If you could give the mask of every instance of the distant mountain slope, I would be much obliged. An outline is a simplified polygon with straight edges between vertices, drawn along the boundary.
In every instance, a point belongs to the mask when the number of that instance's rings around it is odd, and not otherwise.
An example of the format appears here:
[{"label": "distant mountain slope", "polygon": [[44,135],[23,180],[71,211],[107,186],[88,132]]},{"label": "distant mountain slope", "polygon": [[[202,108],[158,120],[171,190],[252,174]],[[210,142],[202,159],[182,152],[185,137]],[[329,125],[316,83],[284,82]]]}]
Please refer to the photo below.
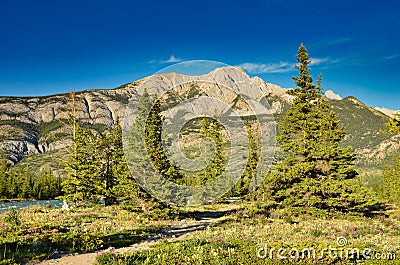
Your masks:
[{"label": "distant mountain slope", "polygon": [[400,148],[399,141],[399,137],[383,133],[382,131],[386,130],[385,124],[389,119],[389,117],[378,111],[366,105],[354,97],[349,97],[332,103],[332,108],[337,114],[342,123],[345,127],[346,137],[342,144],[348,146],[352,146],[353,150],[358,154],[357,164],[360,166],[376,166],[381,167],[384,160],[394,152]]},{"label": "distant mountain slope", "polygon": [[[53,168],[55,173],[63,175],[61,162],[65,159],[67,152],[65,148],[70,145],[71,129],[68,124],[68,118],[71,113],[71,102],[69,94],[41,97],[0,97],[0,149],[6,152],[12,162],[17,163],[17,167],[28,169],[32,172],[39,172],[47,167]],[[343,145],[351,145],[358,155],[357,166],[378,169],[382,167],[383,161],[400,148],[400,140],[398,136],[384,134],[380,131],[385,129],[384,123],[388,121],[388,116],[364,104],[354,97],[349,97],[341,99],[330,92],[332,100],[332,108],[337,114],[345,128],[347,135]],[[100,130],[113,125],[118,116],[122,120],[129,99],[136,88],[143,80],[139,80],[112,90],[90,90],[77,93],[75,106],[78,110],[77,115],[80,120],[88,126]],[[290,106],[292,96],[286,94],[286,89],[273,84],[267,83],[259,77],[251,78],[268,100],[277,121],[281,120],[285,112]],[[239,76],[232,75],[228,68],[221,68],[213,71],[213,75],[219,75],[235,85],[240,84]],[[165,74],[160,77],[172,86],[186,77],[176,74]],[[218,97],[231,98],[231,94],[222,89],[218,93]]]}]

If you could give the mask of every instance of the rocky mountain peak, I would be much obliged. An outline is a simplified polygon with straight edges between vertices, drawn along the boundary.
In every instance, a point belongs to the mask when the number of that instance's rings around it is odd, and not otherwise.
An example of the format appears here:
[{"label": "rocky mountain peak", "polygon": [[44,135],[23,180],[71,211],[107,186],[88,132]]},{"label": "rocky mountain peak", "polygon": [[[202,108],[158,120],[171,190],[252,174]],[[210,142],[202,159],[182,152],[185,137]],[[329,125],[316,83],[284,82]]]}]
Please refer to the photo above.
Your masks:
[{"label": "rocky mountain peak", "polygon": [[[293,96],[288,95],[285,88],[266,82],[260,77],[249,77],[240,67],[223,67],[201,76],[189,77],[185,75],[174,73],[162,74],[135,81],[110,90],[89,90],[76,93],[75,107],[77,111],[77,118],[83,123],[97,130],[112,126],[117,118],[123,119],[125,113],[125,109],[134,91],[144,82],[162,83],[170,88],[180,85],[183,91],[189,91],[189,86],[185,87],[181,84],[187,81],[197,81],[200,86],[199,91],[204,91],[209,95],[236,104],[241,111],[245,112],[246,108],[242,106],[240,101],[235,101],[236,95],[230,90],[241,91],[241,82],[250,83],[244,94],[264,95],[267,99],[273,113],[278,121],[292,102]],[[41,97],[0,97],[0,150],[5,151],[12,162],[16,163],[21,160],[28,161],[27,165],[37,165],[31,161],[36,157],[42,162],[47,155],[49,163],[53,163],[54,151],[65,150],[71,143],[70,137],[71,129],[68,123],[68,118],[71,113],[72,104],[70,94],[63,94]],[[389,116],[382,113],[386,109],[372,109],[354,97],[343,98],[331,91],[326,91],[325,96],[332,101],[332,108],[343,122],[348,134],[346,144],[352,145],[354,149],[360,156],[360,160],[376,162],[395,148],[398,141],[391,136],[379,134],[379,130],[384,129]],[[217,84],[222,82],[227,88],[207,83],[201,84],[204,79]],[[383,146],[381,151],[375,154],[370,153],[377,146]]]},{"label": "rocky mountain peak", "polygon": [[331,90],[327,90],[324,95],[328,100],[335,101],[341,100],[342,98],[341,96],[335,93]]},{"label": "rocky mountain peak", "polygon": [[400,113],[400,110],[393,110],[386,108],[375,107],[374,109],[381,112],[382,113],[390,117],[394,117],[396,114]]}]

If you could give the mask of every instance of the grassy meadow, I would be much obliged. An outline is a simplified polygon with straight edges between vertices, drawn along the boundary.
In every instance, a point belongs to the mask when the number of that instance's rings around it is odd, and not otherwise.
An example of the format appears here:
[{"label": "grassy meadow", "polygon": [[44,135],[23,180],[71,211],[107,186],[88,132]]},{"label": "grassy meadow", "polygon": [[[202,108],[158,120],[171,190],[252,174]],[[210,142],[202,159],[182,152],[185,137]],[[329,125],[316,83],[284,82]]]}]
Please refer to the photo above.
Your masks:
[{"label": "grassy meadow", "polygon": [[[357,258],[344,255],[340,259],[340,248],[343,254],[347,249],[360,249],[360,264],[400,264],[398,258],[400,254],[400,210],[391,210],[368,216],[353,214],[327,214],[319,216],[315,213],[294,214],[284,210],[276,210],[269,205],[252,202],[237,202],[232,204],[222,203],[193,208],[169,208],[141,213],[122,205],[108,206],[95,205],[79,208],[73,208],[69,211],[44,207],[34,207],[28,210],[10,211],[0,214],[0,250],[1,264],[23,264],[28,261],[32,264],[43,259],[50,259],[66,253],[74,253],[97,252],[97,264],[292,264],[355,264]],[[132,251],[121,254],[113,253],[115,249],[146,241],[153,243]],[[300,251],[306,248],[314,248],[316,253],[315,258],[306,256],[302,257],[300,252],[296,257],[296,252],[288,252],[294,248]],[[370,260],[366,260],[362,255],[364,249],[371,249]],[[376,253],[385,255],[386,260],[376,260]],[[337,248],[337,252],[329,253],[324,249]],[[346,240],[346,244],[340,247],[338,240]],[[286,253],[277,253],[280,248],[286,249]],[[181,232],[172,232],[177,229]]]}]

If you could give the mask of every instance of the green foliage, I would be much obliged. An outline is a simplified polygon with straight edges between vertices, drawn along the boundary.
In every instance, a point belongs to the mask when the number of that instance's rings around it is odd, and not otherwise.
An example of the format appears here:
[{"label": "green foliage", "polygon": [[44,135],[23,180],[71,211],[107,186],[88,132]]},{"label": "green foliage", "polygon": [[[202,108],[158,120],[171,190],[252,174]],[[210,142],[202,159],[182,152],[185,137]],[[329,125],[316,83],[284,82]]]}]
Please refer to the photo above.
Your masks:
[{"label": "green foliage", "polygon": [[[31,187],[33,187],[31,192],[34,194],[34,198],[42,200],[50,198],[55,198],[61,195],[61,188],[62,190],[61,183],[62,181],[60,177],[53,177],[51,170],[47,170],[43,171],[40,177],[36,179]],[[25,188],[25,190],[31,189],[30,188],[30,186],[29,186]],[[23,191],[21,192],[24,192],[24,185],[23,187]]]},{"label": "green foliage", "polygon": [[157,245],[157,247],[147,250],[137,251],[133,253],[122,255],[118,255],[110,253],[103,254],[98,257],[97,261],[100,265],[113,264],[117,264],[121,265],[126,264],[207,264],[257,264],[261,261],[254,253],[255,246],[250,242],[224,242],[219,240],[211,241],[200,239],[190,239],[184,241],[172,243],[162,243]]},{"label": "green foliage", "polygon": [[169,161],[166,155],[162,145],[162,126],[164,118],[161,114],[161,107],[160,100],[156,99],[150,109],[150,112],[146,121],[145,126],[145,140],[147,152],[148,152],[155,168],[161,175],[170,180],[178,182],[183,178],[183,174],[180,172],[179,168]]},{"label": "green foliage", "polygon": [[280,128],[280,133],[277,140],[281,148],[286,154],[286,158],[275,166],[267,178],[267,190],[277,202],[281,203],[285,207],[315,207],[320,209],[346,211],[364,211],[371,210],[379,205],[375,198],[356,181],[357,173],[353,166],[355,156],[351,152],[351,147],[342,147],[339,142],[344,139],[345,135],[334,112],[330,111],[330,102],[321,96],[320,77],[317,85],[313,84],[313,80],[309,73],[310,69],[308,66],[311,62],[305,46],[301,44],[296,58],[299,63],[296,67],[299,71],[299,77],[293,77],[298,87],[287,92],[294,97],[292,107],[287,111]]},{"label": "green foliage", "polygon": [[[381,179],[381,183],[378,190],[382,198],[398,204],[400,203],[400,153],[398,153],[393,159],[391,167],[385,164]],[[400,135],[400,114],[396,114],[388,123],[384,124],[388,127],[388,133],[395,133]]]},{"label": "green foliage", "polygon": [[175,220],[179,216],[179,212],[178,209],[170,207],[157,207],[143,214],[144,217],[150,220]]},{"label": "green foliage", "polygon": [[259,139],[260,138],[256,137],[258,131],[256,127],[249,121],[247,121],[246,126],[248,135],[249,143],[249,151],[248,158],[245,170],[244,169],[243,175],[235,185],[234,187],[228,195],[229,196],[243,196],[249,194],[249,186],[258,164],[260,150],[259,147]]},{"label": "green foliage", "polygon": [[[199,139],[205,140],[208,139],[213,142],[213,149],[210,144],[205,141],[204,145],[206,150],[201,150],[206,160],[205,163],[207,166],[196,174],[196,178],[198,179],[198,184],[204,184],[214,180],[223,173],[225,167],[226,159],[223,154],[223,138],[221,132],[223,128],[217,120],[211,119],[204,117],[201,123],[200,128]],[[213,158],[209,162],[209,154],[213,152]]]},{"label": "green foliage", "polygon": [[6,259],[4,260],[0,260],[0,265],[16,265],[18,264],[14,262],[14,261],[10,259]]},{"label": "green foliage", "polygon": [[[144,92],[138,99],[137,114],[135,120],[131,125],[130,131],[125,134],[126,140],[125,151],[131,172],[135,172],[136,176],[131,176],[136,179],[128,182],[134,182],[137,187],[136,181],[148,187],[154,185],[159,186],[154,174],[157,172],[166,179],[180,183],[183,175],[177,167],[168,160],[162,146],[161,137],[163,118],[160,107],[160,101],[148,94],[146,88]],[[136,205],[131,205],[132,208],[141,207],[143,211],[147,212],[151,207],[149,204],[155,203],[155,199],[150,197],[146,192],[140,189],[135,189],[138,196],[131,198]],[[163,189],[173,196],[177,195],[171,186],[171,189]],[[160,203],[157,207],[166,207]],[[153,190],[158,188],[154,186]]]},{"label": "green foliage", "polygon": [[[177,242],[167,242],[161,243],[148,250],[142,250],[131,253],[125,254],[104,253],[96,258],[99,265],[168,264],[271,264],[336,264],[356,264],[358,260],[366,264],[382,264],[382,260],[365,260],[362,254],[364,249],[372,247],[365,244],[352,244],[342,248],[334,244],[302,241],[295,243],[289,244],[282,242],[273,242],[266,245],[260,246],[249,240],[231,240],[227,242],[220,237],[207,240],[195,238]],[[397,260],[385,260],[385,264],[400,264]],[[290,255],[292,249],[299,252],[292,252],[293,258]],[[279,256],[286,256],[286,259],[280,259]],[[376,251],[370,253],[371,257]],[[328,249],[334,250],[329,253]],[[286,251],[277,252],[282,249]],[[346,249],[351,249],[347,253]],[[359,250],[358,255],[356,249]]]},{"label": "green foliage", "polygon": [[66,250],[72,252],[80,251],[81,252],[88,252],[93,251],[98,249],[102,246],[103,242],[99,235],[94,234],[71,231],[70,232],[62,233],[46,234],[42,239],[42,244],[55,247]]},{"label": "green foliage", "polygon": [[275,206],[274,203],[270,202],[265,202],[263,203],[256,203],[251,205],[247,207],[243,210],[240,210],[239,213],[243,215],[254,216],[259,215],[268,216],[272,208]]},{"label": "green foliage", "polygon": [[396,114],[390,121],[385,124],[387,127],[390,133],[395,133],[400,135],[400,114]]},{"label": "green foliage", "polygon": [[24,171],[20,168],[17,172],[7,166],[7,159],[5,155],[1,161],[0,172],[0,199],[51,199],[61,195],[61,180],[59,177],[55,177],[50,170],[43,171],[41,175],[37,177],[33,175],[28,171]]},{"label": "green foliage", "polygon": [[18,211],[13,208],[8,211],[6,216],[4,217],[4,221],[12,226],[16,226],[14,227],[21,225],[21,217],[19,211]]},{"label": "green foliage", "polygon": [[393,158],[391,167],[385,164],[381,179],[381,183],[378,189],[379,194],[383,199],[399,204],[400,202],[400,153]]},{"label": "green foliage", "polygon": [[100,133],[94,131],[76,124],[76,128],[71,155],[68,159],[66,168],[69,173],[67,179],[63,183],[64,198],[68,201],[72,201],[78,204],[87,201],[92,201],[96,202],[100,199],[104,199],[105,206],[111,205],[117,202],[118,197],[124,199],[130,198],[140,193],[138,186],[131,176],[123,153],[122,132],[118,118],[113,128]]},{"label": "green foliage", "polygon": [[83,127],[76,123],[71,153],[66,162],[66,171],[69,172],[67,178],[63,183],[63,190],[64,194],[63,199],[73,202],[77,204],[87,201],[96,201],[99,199],[97,190],[98,188],[97,184],[99,179],[98,174],[98,170],[96,158],[96,136],[92,130]]},{"label": "green foliage", "polygon": [[98,175],[101,186],[99,184],[100,192],[103,195],[106,206],[116,203],[117,195],[116,187],[120,180],[127,178],[126,174],[129,174],[129,170],[126,163],[123,151],[122,136],[121,126],[119,125],[119,121],[117,118],[116,124],[112,129],[107,131],[99,137],[96,147],[98,170],[99,171]]},{"label": "green foliage", "polygon": [[[97,202],[100,199],[104,199],[105,206],[111,205],[116,203],[118,199],[129,200],[128,204],[133,208],[138,207],[147,213],[148,209],[147,205],[151,200],[149,197],[138,185],[133,177],[130,173],[127,162],[124,155],[124,147],[122,141],[122,130],[118,118],[113,128],[99,133],[76,122],[71,154],[67,161],[66,169],[69,173],[66,181],[63,183],[64,199],[79,204],[89,201]],[[165,176],[174,179],[179,178],[179,173],[171,174],[173,166],[166,158],[162,148],[161,140],[162,117],[160,114],[160,106],[158,101],[155,103],[149,116],[145,116],[151,103],[150,96],[145,92],[140,99],[139,114],[133,125],[134,128],[129,135],[131,144],[134,145],[140,141],[140,137],[144,136],[148,154],[137,154],[128,151],[127,153],[135,157],[130,157],[130,161],[135,161],[134,166],[140,167],[140,170],[145,170],[145,165],[149,159],[153,160],[156,169]]]}]

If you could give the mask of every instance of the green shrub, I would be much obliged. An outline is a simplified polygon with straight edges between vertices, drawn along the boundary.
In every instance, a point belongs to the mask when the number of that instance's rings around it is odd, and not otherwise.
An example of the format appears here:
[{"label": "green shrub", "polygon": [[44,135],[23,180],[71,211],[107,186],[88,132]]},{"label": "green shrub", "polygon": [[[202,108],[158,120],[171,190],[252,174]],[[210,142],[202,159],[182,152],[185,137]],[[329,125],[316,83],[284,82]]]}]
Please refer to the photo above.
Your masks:
[{"label": "green shrub", "polygon": [[4,259],[6,260],[0,260],[0,265],[19,265],[13,261],[14,260],[8,259]]},{"label": "green shrub", "polygon": [[13,226],[20,226],[21,224],[21,216],[19,212],[13,208],[11,208],[8,212],[6,216],[5,215],[4,220],[7,224],[8,223]]},{"label": "green shrub", "polygon": [[68,232],[64,233],[46,234],[42,239],[44,244],[52,246],[56,246],[60,249],[75,252],[75,251],[88,252],[96,250],[102,248],[103,240],[98,236],[93,234],[77,232]]},{"label": "green shrub", "polygon": [[178,210],[174,208],[167,207],[165,208],[156,208],[144,214],[143,216],[151,220],[172,220],[176,219],[179,215],[179,211]]}]

